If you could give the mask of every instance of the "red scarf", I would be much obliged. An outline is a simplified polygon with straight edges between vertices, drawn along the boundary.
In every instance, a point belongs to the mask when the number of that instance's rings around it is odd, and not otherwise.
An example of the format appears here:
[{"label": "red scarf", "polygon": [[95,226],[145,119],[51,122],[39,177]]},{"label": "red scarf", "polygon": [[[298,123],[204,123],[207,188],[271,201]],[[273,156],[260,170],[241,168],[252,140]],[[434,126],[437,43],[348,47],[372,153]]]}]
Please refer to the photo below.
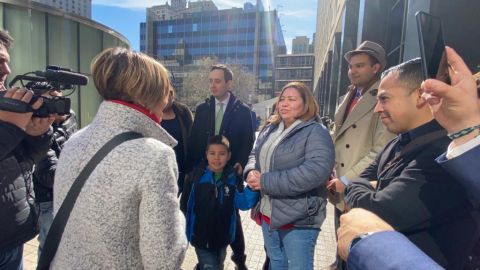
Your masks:
[{"label": "red scarf", "polygon": [[107,100],[110,102],[121,104],[134,109],[142,113],[150,118],[156,123],[160,124],[161,120],[160,118],[159,118],[146,108],[142,106],[131,103],[125,101],[119,100]]}]

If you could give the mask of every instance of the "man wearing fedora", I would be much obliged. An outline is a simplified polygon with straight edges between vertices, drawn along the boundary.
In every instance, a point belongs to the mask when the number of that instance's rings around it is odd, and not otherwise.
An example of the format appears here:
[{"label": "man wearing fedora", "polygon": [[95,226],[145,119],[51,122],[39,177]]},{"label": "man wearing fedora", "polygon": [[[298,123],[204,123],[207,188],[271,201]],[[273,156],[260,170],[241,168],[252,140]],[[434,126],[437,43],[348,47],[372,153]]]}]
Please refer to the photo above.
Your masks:
[{"label": "man wearing fedora", "polygon": [[[394,136],[385,129],[378,115],[374,111],[380,76],[386,65],[386,53],[380,45],[371,41],[364,41],[359,47],[352,51],[347,52],[344,56],[349,65],[348,74],[351,83],[343,100],[338,107],[334,117],[335,125],[333,136],[336,158],[335,172],[332,178],[328,183],[330,201],[336,206],[335,215],[335,224],[337,229],[339,216],[344,210],[343,192],[346,184],[349,180],[357,177],[374,159],[377,154]],[[341,269],[340,264],[333,263],[331,269]]]}]

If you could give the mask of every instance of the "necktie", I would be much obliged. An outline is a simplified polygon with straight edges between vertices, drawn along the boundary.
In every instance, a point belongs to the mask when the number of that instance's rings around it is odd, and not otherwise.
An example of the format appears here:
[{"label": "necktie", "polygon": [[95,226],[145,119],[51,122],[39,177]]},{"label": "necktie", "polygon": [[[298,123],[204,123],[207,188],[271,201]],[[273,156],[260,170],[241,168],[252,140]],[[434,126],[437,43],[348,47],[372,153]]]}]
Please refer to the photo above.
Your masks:
[{"label": "necktie", "polygon": [[224,104],[222,103],[217,103],[217,104],[219,107],[218,111],[216,115],[215,122],[215,135],[218,135],[220,130],[221,125],[223,118],[223,113],[224,115],[223,108]]},{"label": "necktie", "polygon": [[355,95],[352,100],[348,109],[348,113],[347,115],[351,113],[361,97],[362,97],[361,92],[359,89],[357,89]]}]

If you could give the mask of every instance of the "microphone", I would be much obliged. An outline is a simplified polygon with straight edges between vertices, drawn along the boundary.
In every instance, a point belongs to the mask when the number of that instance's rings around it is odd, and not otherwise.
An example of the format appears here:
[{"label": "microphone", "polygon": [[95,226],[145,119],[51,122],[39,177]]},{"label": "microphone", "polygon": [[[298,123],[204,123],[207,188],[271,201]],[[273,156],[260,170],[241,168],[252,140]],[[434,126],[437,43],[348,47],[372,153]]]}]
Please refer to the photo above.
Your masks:
[{"label": "microphone", "polygon": [[88,83],[88,77],[84,75],[76,73],[63,70],[56,70],[48,69],[45,71],[35,71],[35,75],[46,78],[49,81],[53,81],[61,83],[79,85],[87,85]]}]

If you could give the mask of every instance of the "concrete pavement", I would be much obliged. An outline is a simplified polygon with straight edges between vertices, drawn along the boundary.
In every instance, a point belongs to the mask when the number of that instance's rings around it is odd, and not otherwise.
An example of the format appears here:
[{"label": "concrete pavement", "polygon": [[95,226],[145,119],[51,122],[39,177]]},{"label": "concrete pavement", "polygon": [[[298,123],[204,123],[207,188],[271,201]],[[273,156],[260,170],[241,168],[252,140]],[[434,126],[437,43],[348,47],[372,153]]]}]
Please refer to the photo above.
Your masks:
[{"label": "concrete pavement", "polygon": [[[261,270],[265,258],[265,254],[263,248],[263,240],[260,226],[250,219],[249,212],[241,212],[242,221],[246,244],[247,266],[252,270]],[[333,206],[328,203],[327,210],[327,216],[318,239],[315,254],[315,269],[326,269],[328,265],[334,261],[336,246],[333,221]],[[27,270],[34,270],[36,267],[38,242],[36,238],[24,245],[24,268]],[[189,247],[184,262],[182,266],[184,270],[189,270],[193,269],[197,261],[193,248]],[[225,264],[225,270],[234,270],[235,268],[233,263],[230,259],[231,250],[229,248]]]}]

